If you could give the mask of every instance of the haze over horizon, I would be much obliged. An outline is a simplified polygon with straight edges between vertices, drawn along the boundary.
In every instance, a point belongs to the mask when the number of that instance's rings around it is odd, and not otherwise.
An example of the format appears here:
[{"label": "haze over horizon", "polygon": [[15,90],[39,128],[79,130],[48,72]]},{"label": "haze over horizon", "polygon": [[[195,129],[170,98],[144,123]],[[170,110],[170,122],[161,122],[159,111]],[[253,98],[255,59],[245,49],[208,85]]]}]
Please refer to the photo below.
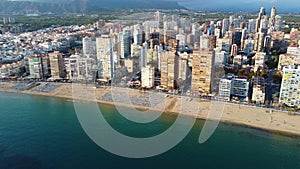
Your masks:
[{"label": "haze over horizon", "polygon": [[247,11],[254,12],[259,11],[260,7],[263,6],[266,8],[267,12],[270,11],[273,6],[277,7],[278,12],[300,12],[299,9],[300,9],[300,5],[299,1],[293,0],[241,0],[215,0],[211,1],[205,0],[176,0],[180,5],[184,6],[189,9],[197,10],[212,11],[224,11],[228,12],[230,11],[234,12],[239,11]]},{"label": "haze over horizon", "polygon": [[[163,1],[174,1],[178,2],[178,4],[192,10],[213,11],[221,11],[230,12],[245,11],[254,12],[259,11],[260,7],[263,6],[266,8],[267,12],[274,6],[276,7],[278,12],[282,12],[284,13],[288,12],[295,13],[300,12],[300,4],[298,1],[294,0],[242,0],[244,1],[236,0],[215,0],[211,1],[207,0],[160,0]],[[8,0],[11,1],[25,1],[46,2],[66,2],[75,1],[73,0],[58,0],[60,1],[54,0]],[[114,0],[112,3],[116,1],[118,1],[119,0]],[[124,2],[124,0],[120,0],[120,1]],[[83,0],[86,1],[90,1],[88,0]]]}]

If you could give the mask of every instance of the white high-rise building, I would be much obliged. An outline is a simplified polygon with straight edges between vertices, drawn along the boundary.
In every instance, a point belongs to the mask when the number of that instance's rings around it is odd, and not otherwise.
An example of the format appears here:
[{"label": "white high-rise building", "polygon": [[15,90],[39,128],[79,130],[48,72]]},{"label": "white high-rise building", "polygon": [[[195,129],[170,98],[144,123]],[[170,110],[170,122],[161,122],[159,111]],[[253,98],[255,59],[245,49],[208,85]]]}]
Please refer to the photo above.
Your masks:
[{"label": "white high-rise building", "polygon": [[245,42],[244,44],[246,37],[247,39],[247,28],[245,28],[242,30],[241,41],[241,48],[244,49],[244,46]]},{"label": "white high-rise building", "polygon": [[271,32],[275,30],[275,23],[276,9],[274,6],[271,10],[271,14],[269,20],[269,32]]},{"label": "white high-rise building", "polygon": [[161,15],[159,11],[158,11],[156,12],[155,13],[155,21],[158,22],[158,27],[160,27],[160,24],[159,26],[161,19]]},{"label": "white high-rise building", "polygon": [[[179,82],[177,83],[184,83],[185,85],[188,75],[188,60],[184,58],[180,58],[178,61],[178,78]],[[181,85],[183,84],[178,84]]]},{"label": "white high-rise building", "polygon": [[275,23],[274,27],[276,31],[280,31],[282,27],[282,20],[281,16],[277,15],[275,17]]},{"label": "white high-rise building", "polygon": [[260,18],[264,15],[266,15],[265,9],[266,8],[262,7],[261,6],[259,14],[259,18]]},{"label": "white high-rise building", "polygon": [[228,18],[226,18],[222,20],[222,37],[225,36],[226,32],[229,31],[230,22]]},{"label": "white high-rise building", "polygon": [[96,41],[95,41],[90,37],[85,37],[82,39],[83,47],[83,56],[85,57],[92,58],[96,58]]},{"label": "white high-rise building", "polygon": [[268,28],[269,22],[267,19],[261,19],[260,24],[260,28],[264,29]]},{"label": "white high-rise building", "polygon": [[279,100],[280,104],[287,106],[292,107],[300,108],[300,66],[291,66],[287,67],[284,67],[283,70],[283,76],[280,93],[280,96]]},{"label": "white high-rise building", "polygon": [[134,31],[133,33],[134,43],[138,45],[142,45],[142,29],[139,27],[137,27]]},{"label": "white high-rise building", "polygon": [[115,68],[115,61],[114,56],[112,39],[108,36],[103,36],[96,39],[97,53],[97,59],[98,71],[98,75],[100,79],[107,79],[109,80],[113,78],[113,76]]},{"label": "white high-rise building", "polygon": [[254,57],[255,63],[254,69],[255,73],[258,69],[262,69],[264,68],[264,64],[266,55],[267,54],[263,52],[259,52],[257,53],[256,53]]},{"label": "white high-rise building", "polygon": [[87,80],[91,81],[95,79],[96,77],[96,72],[97,68],[95,59],[91,58],[86,58],[81,55],[77,53],[77,54],[72,55],[68,58],[65,58],[65,61],[64,61],[66,69],[67,75],[67,77],[71,80],[76,80],[74,81],[81,80]]},{"label": "white high-rise building", "polygon": [[210,43],[209,38],[207,35],[204,35],[200,36],[200,48],[209,48],[210,47]]},{"label": "white high-rise building", "polygon": [[250,19],[249,21],[248,28],[248,32],[253,33],[256,31],[256,19]]},{"label": "white high-rise building", "polygon": [[241,21],[239,20],[241,19],[235,18],[233,20],[233,24],[234,28],[240,28]]},{"label": "white high-rise building", "polygon": [[177,34],[176,36],[176,40],[179,40],[179,45],[181,46],[185,46],[186,42],[186,35],[184,34]]},{"label": "white high-rise building", "polygon": [[140,50],[140,69],[143,69],[141,68],[146,67],[147,63],[147,57],[148,45],[146,41],[140,48],[141,52]]},{"label": "white high-rise building", "polygon": [[149,39],[150,35],[150,33],[152,33],[159,28],[159,23],[156,21],[147,21],[143,23],[143,25],[145,33],[146,39]]},{"label": "white high-rise building", "polygon": [[215,35],[217,39],[221,37],[221,29],[217,28],[215,28],[214,31],[214,35]]},{"label": "white high-rise building", "polygon": [[199,25],[195,23],[193,23],[192,26],[192,35],[196,35],[196,33],[198,30]]},{"label": "white high-rise building", "polygon": [[213,64],[217,65],[221,65],[226,63],[227,58],[229,54],[225,51],[222,51],[216,50],[215,55],[215,63]]},{"label": "white high-rise building", "polygon": [[233,24],[235,17],[233,16],[229,16],[229,23],[230,25]]},{"label": "white high-rise building", "polygon": [[243,48],[244,52],[248,55],[252,53],[253,53],[254,49],[254,46],[255,40],[251,39],[247,39],[244,41],[244,45]]}]

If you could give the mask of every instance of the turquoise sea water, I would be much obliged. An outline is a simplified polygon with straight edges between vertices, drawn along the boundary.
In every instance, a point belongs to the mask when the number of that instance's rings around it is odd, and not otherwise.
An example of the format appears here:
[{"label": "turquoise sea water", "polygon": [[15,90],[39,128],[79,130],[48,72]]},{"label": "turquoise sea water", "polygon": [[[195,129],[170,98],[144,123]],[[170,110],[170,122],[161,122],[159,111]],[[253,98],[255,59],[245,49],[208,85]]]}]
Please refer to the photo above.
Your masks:
[{"label": "turquoise sea water", "polygon": [[[170,168],[173,169],[189,168],[206,169],[233,169],[237,168],[246,169],[270,168],[275,169],[295,169],[300,168],[300,138],[292,138],[271,133],[230,124],[220,124],[217,130],[211,138],[205,144],[198,144],[198,138],[204,121],[198,120],[189,134],[181,143],[166,153],[154,157],[143,159],[133,159],[116,156],[100,148],[85,134],[78,121],[72,102],[64,99],[39,96],[0,92],[0,169],[36,169],[40,168],[51,169],[113,169],[117,168],[150,169]],[[168,128],[177,117],[174,115],[164,115],[154,122],[144,125],[138,125],[127,120],[117,113],[113,107],[108,105],[100,105],[108,122],[115,128],[121,132],[131,136],[140,137],[146,137],[158,134]]]}]

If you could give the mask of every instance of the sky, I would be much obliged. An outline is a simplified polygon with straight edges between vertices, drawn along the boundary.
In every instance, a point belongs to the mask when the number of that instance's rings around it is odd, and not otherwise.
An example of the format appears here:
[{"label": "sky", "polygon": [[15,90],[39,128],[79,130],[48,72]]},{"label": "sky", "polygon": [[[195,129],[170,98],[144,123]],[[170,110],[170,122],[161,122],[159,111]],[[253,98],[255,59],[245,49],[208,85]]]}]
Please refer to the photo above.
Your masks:
[{"label": "sky", "polygon": [[179,4],[184,6],[190,9],[202,10],[223,11],[259,11],[260,6],[264,6],[266,8],[267,12],[274,6],[277,8],[278,12],[300,12],[300,0],[175,0],[179,2]]}]

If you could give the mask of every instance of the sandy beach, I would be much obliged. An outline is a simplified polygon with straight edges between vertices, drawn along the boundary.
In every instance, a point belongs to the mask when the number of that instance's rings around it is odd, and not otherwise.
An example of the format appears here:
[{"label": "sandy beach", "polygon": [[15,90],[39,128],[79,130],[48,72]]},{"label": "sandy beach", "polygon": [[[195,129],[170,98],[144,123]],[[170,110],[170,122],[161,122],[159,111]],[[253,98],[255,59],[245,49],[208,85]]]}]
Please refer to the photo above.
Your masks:
[{"label": "sandy beach", "polygon": [[268,109],[244,105],[239,105],[231,103],[215,102],[209,102],[198,99],[168,95],[163,93],[145,92],[130,89],[105,87],[97,88],[91,85],[71,84],[57,84],[58,87],[49,92],[34,91],[35,87],[31,89],[22,91],[11,88],[19,83],[13,82],[0,82],[0,91],[9,92],[13,92],[38,95],[71,99],[89,101],[120,106],[130,107],[143,110],[151,110],[155,111],[188,115],[200,119],[219,119],[223,122],[237,124],[278,133],[291,136],[300,136],[300,116],[290,115],[286,112],[275,110],[271,111]]}]

